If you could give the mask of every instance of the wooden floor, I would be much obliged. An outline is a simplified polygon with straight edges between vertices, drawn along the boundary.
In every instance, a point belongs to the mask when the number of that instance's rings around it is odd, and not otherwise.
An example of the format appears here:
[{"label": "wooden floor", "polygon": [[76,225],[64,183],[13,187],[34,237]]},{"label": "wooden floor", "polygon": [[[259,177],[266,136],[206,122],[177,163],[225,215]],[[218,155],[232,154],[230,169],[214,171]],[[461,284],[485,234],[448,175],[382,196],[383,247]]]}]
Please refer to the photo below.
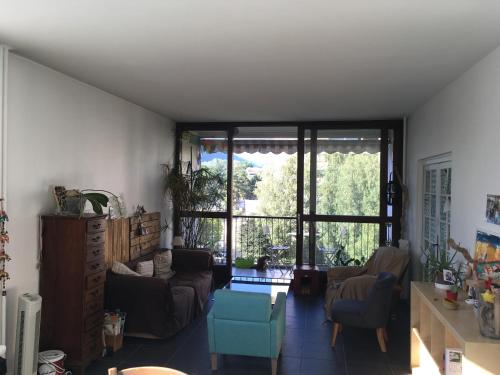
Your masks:
[{"label": "wooden floor", "polygon": [[[386,353],[381,353],[375,331],[345,327],[338,336],[335,350],[330,346],[332,324],[324,320],[324,300],[322,296],[314,297],[295,297],[291,291],[287,296],[286,313],[286,329],[282,352],[278,364],[278,375],[396,375],[408,374],[409,358],[409,306],[401,302],[395,319],[390,321],[388,327],[389,340]],[[206,315],[213,302],[210,297],[205,311],[187,327],[172,338],[164,340],[150,340],[134,338],[125,338],[124,347],[112,357],[107,357],[94,362],[88,369],[87,375],[105,375],[108,368],[116,366],[121,369],[130,367],[152,365],[175,368],[191,375],[270,375],[272,362],[264,358],[225,355],[218,357],[219,367],[217,372],[211,372]]]}]

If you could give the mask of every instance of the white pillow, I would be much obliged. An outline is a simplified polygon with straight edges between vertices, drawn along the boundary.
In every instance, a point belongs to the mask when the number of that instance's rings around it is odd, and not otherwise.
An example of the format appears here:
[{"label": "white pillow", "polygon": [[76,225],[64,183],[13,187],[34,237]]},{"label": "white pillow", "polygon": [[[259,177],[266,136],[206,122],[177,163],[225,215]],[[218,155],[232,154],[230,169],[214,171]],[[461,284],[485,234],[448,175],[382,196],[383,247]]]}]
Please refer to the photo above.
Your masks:
[{"label": "white pillow", "polygon": [[111,270],[113,273],[122,275],[141,276],[140,274],[132,270],[124,264],[120,262],[114,260]]},{"label": "white pillow", "polygon": [[170,250],[165,251],[159,254],[155,255],[154,260],[154,273],[155,277],[161,278],[166,280],[170,278],[175,275],[175,271],[171,270],[172,260],[172,254]]},{"label": "white pillow", "polygon": [[148,260],[150,261],[138,262],[136,268],[136,272],[142,276],[151,277],[153,276],[154,268],[153,260]]}]

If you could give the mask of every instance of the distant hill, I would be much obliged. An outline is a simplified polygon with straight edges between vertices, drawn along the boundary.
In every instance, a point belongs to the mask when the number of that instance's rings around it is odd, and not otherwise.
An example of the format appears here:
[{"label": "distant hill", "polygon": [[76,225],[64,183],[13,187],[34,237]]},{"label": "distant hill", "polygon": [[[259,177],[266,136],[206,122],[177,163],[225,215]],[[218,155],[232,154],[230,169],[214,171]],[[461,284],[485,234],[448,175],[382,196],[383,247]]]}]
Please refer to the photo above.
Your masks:
[{"label": "distant hill", "polygon": [[[215,153],[204,153],[202,156],[202,162],[210,162],[210,161],[218,159],[223,160],[227,160],[227,154],[222,152],[217,152]],[[262,166],[254,161],[246,159],[238,155],[234,154],[233,155],[233,160],[236,161],[243,162],[247,162],[251,164],[251,166],[256,167],[260,167]]]}]

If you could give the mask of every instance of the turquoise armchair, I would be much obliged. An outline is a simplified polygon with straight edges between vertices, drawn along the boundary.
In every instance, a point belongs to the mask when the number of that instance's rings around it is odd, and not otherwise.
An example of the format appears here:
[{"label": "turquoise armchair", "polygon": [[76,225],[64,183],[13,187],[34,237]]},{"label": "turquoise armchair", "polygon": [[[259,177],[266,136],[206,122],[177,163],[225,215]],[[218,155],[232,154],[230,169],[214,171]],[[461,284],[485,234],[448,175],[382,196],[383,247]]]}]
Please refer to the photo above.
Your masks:
[{"label": "turquoise armchair", "polygon": [[215,291],[215,302],[207,317],[209,348],[211,354],[212,370],[217,370],[217,354],[242,355],[271,358],[272,374],[275,375],[277,370],[277,360],[281,350],[285,329],[286,293],[278,293],[273,309],[270,295],[261,293],[241,292],[223,289]]}]

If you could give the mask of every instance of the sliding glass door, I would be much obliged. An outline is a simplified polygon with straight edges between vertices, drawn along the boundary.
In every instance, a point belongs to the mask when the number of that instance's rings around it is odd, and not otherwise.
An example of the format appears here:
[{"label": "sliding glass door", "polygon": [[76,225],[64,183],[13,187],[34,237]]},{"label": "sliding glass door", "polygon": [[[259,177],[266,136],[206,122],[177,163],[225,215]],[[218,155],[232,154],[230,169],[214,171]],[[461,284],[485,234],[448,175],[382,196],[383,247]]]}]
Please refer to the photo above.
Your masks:
[{"label": "sliding glass door", "polygon": [[211,248],[218,263],[231,266],[236,258],[255,259],[266,254],[266,249],[275,248],[282,252],[287,263],[316,265],[325,268],[355,260],[366,260],[377,246],[394,242],[399,238],[401,205],[400,196],[396,188],[400,175],[402,130],[400,121],[373,121],[369,122],[340,122],[286,123],[179,124],[177,131],[177,155],[178,167],[187,174],[200,169],[207,169],[223,178],[225,191],[217,202],[203,209],[177,213],[177,222],[181,228],[195,216],[201,229],[196,246]]}]

